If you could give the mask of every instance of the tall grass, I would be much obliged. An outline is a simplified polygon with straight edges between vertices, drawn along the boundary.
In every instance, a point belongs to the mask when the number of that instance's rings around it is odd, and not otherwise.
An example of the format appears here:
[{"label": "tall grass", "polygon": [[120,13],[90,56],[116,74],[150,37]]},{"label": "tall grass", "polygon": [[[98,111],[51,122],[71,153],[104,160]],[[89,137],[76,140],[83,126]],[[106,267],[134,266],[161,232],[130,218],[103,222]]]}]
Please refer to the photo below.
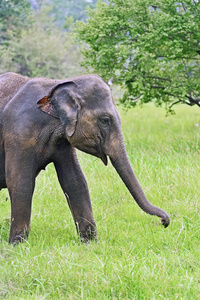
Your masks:
[{"label": "tall grass", "polygon": [[200,299],[200,209],[199,189],[200,167],[199,163],[200,155],[200,109],[183,106],[177,107],[175,116],[165,117],[165,110],[147,104],[142,109],[138,107],[127,112],[120,108],[122,119],[122,126],[128,155],[134,170],[147,196],[152,203],[164,209],[171,215],[171,225],[166,230],[162,227],[158,218],[144,213],[136,204],[110,163],[107,169],[98,159],[79,152],[79,159],[89,185],[98,233],[98,243],[93,242],[88,245],[81,244],[76,234],[75,227],[69,209],[57,180],[53,165],[48,166],[46,172],[41,172],[37,179],[33,202],[31,232],[28,241],[15,247],[7,244],[9,229],[10,207],[9,201],[5,201],[8,196],[6,189],[0,192],[0,299]]}]

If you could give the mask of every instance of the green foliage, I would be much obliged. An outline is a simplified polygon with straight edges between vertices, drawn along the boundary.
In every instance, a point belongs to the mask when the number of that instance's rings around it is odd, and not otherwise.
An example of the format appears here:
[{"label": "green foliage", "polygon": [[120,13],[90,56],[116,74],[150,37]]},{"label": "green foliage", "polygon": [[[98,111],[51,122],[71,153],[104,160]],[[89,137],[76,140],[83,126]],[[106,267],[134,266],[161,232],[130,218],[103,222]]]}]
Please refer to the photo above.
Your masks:
[{"label": "green foliage", "polygon": [[114,83],[121,85],[125,91],[122,102],[127,105],[135,105],[136,101],[143,103],[151,101],[155,101],[158,106],[164,104],[169,110],[174,103],[182,102],[191,105],[195,104],[200,106],[200,96],[199,92],[200,80],[200,30],[200,2],[187,0],[179,2],[175,0],[155,0],[153,4],[151,0],[112,0],[109,4],[99,1],[96,8],[88,10],[88,18],[86,22],[78,22],[75,29],[78,42],[84,42],[85,44],[82,51],[85,59],[84,66],[93,68],[94,72],[98,72],[107,80],[112,78]]},{"label": "green foliage", "polygon": [[8,195],[5,189],[0,192],[0,299],[12,299],[28,300],[43,299],[47,300],[70,299],[76,300],[83,299],[93,300],[98,299],[131,299],[138,300],[161,299],[166,300],[171,299],[198,300],[200,288],[200,247],[199,243],[200,229],[199,220],[200,216],[199,185],[200,170],[199,166],[200,152],[200,126],[199,109],[194,107],[177,107],[176,118],[170,116],[166,118],[164,109],[156,108],[149,103],[141,109],[137,107],[126,112],[121,110],[122,125],[126,146],[131,163],[138,178],[147,196],[152,203],[163,208],[171,215],[171,225],[166,230],[161,226],[157,217],[145,214],[136,204],[111,165],[105,167],[100,160],[80,152],[79,159],[89,185],[98,234],[98,242],[87,245],[79,244],[71,214],[59,185],[53,165],[48,166],[47,171],[40,173],[37,180],[33,203],[31,230],[28,241],[14,247],[7,244],[9,233],[10,207],[9,201],[5,201]]},{"label": "green foliage", "polygon": [[0,0],[0,45],[2,45],[7,44],[10,39],[14,36],[18,35],[21,29],[24,27],[28,26],[28,20],[30,13],[30,5],[28,1],[26,0]]},{"label": "green foliage", "polygon": [[32,77],[64,78],[70,77],[82,73],[83,69],[79,66],[78,62],[80,59],[80,54],[77,46],[73,45],[71,34],[61,31],[55,24],[55,18],[49,16],[52,8],[51,6],[43,6],[38,13],[36,13],[31,17],[35,20],[33,24],[27,28],[22,29],[19,36],[13,38],[9,43],[9,47],[5,48],[0,58],[0,72],[12,71],[15,72]]}]

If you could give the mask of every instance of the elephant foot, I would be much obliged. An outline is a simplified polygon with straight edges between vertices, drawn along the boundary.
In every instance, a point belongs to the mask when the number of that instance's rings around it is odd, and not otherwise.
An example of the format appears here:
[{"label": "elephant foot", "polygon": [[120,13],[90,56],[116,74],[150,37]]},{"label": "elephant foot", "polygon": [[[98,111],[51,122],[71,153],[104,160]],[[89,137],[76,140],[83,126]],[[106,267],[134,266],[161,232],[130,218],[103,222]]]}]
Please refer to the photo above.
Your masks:
[{"label": "elephant foot", "polygon": [[[93,222],[93,225],[91,222],[89,225],[87,221],[87,225],[82,222],[78,224],[76,221],[76,223],[77,231],[80,237],[81,242],[86,243],[86,244],[90,242],[91,241],[97,241],[97,237],[96,226]],[[83,226],[84,225],[86,226]]]},{"label": "elephant foot", "polygon": [[14,246],[22,242],[27,241],[27,237],[19,235],[16,236],[12,238],[9,238],[9,243],[13,245]]},{"label": "elephant foot", "polygon": [[16,245],[22,242],[27,241],[28,236],[29,232],[29,230],[22,230],[24,231],[15,232],[13,235],[11,231],[9,238],[9,243],[15,246]]}]

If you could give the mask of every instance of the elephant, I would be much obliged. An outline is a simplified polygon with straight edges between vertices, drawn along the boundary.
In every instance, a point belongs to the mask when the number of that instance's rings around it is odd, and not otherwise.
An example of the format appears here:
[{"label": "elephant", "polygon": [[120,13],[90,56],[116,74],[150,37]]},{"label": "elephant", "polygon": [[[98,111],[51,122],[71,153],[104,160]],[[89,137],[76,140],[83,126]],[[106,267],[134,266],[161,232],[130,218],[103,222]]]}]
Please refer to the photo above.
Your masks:
[{"label": "elephant", "polygon": [[146,197],[133,171],[127,155],[122,133],[120,116],[115,106],[109,86],[100,76],[91,74],[78,76],[68,79],[58,80],[43,78],[31,78],[10,72],[0,75],[0,190],[7,187],[11,204],[11,219],[9,239],[9,243],[15,244],[27,239],[30,229],[32,198],[35,186],[35,180],[40,171],[46,167],[49,163],[53,163],[55,168],[60,185],[67,199],[70,210],[73,217],[77,232],[82,242],[87,242],[96,239],[97,234],[87,182],[77,159],[76,148],[99,158],[107,165],[108,157],[135,201],[143,211],[151,215],[155,215],[161,218],[161,222],[166,228],[170,222],[169,215],[163,210],[151,204]]}]

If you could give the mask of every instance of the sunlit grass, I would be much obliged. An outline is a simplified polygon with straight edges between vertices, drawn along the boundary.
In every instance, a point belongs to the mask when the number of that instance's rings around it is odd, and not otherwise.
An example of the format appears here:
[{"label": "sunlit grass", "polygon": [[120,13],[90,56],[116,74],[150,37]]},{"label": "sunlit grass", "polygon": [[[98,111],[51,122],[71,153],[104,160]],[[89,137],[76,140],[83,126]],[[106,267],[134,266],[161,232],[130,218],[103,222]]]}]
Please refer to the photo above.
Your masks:
[{"label": "sunlit grass", "polygon": [[1,209],[0,224],[0,299],[200,299],[200,227],[199,223],[200,215],[199,185],[200,171],[199,163],[200,153],[200,109],[181,106],[176,109],[176,115],[165,118],[165,110],[148,105],[141,108],[133,109],[127,112],[120,108],[122,119],[122,126],[128,155],[134,170],[147,196],[152,203],[164,209],[171,215],[171,225],[166,230],[161,226],[160,221],[157,217],[147,215],[137,206],[110,163],[106,168],[101,161],[91,156],[79,152],[79,160],[88,181],[98,233],[98,243],[92,243],[88,245],[82,245],[78,239],[72,217],[63,194],[57,180],[53,165],[48,166],[46,171],[41,172],[37,179],[37,183],[33,201],[31,231],[28,241],[15,247],[7,244],[9,232],[10,204],[6,199],[8,193],[3,189],[0,194],[0,205]]}]

